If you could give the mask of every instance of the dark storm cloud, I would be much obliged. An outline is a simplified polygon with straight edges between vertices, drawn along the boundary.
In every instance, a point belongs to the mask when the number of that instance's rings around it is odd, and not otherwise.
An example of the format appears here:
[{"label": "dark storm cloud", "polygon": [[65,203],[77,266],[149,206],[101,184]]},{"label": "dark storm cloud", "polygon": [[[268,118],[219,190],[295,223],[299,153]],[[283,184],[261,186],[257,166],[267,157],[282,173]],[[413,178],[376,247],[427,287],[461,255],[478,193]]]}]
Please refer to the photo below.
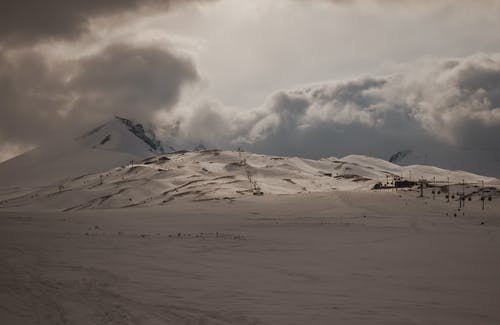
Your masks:
[{"label": "dark storm cloud", "polygon": [[0,5],[0,42],[10,46],[25,45],[46,40],[68,40],[77,38],[88,31],[91,19],[101,17],[136,11],[141,8],[160,8],[164,10],[173,5],[179,5],[191,2],[200,2],[201,0],[104,0],[97,1],[88,0],[1,0]]},{"label": "dark storm cloud", "polygon": [[123,115],[147,122],[156,111],[170,109],[176,102],[183,86],[196,80],[198,75],[191,61],[167,50],[151,47],[136,47],[128,45],[112,45],[93,55],[69,62],[62,62],[32,48],[36,45],[52,41],[75,41],[90,31],[96,18],[101,23],[115,22],[131,15],[141,15],[149,12],[170,10],[174,6],[198,2],[207,2],[213,0],[122,0],[118,1],[56,0],[35,1],[25,0],[0,0],[0,138],[2,155],[6,148],[26,148],[46,140],[55,134],[68,130],[75,131],[100,122],[114,114]]},{"label": "dark storm cloud", "polygon": [[183,87],[188,84],[197,80],[197,72],[191,61],[165,50],[152,47],[135,47],[123,44],[110,46],[99,53],[73,62],[47,62],[42,55],[29,51],[6,54],[0,54],[0,139],[4,142],[35,144],[46,138],[70,128],[74,130],[94,125],[115,114],[136,118],[142,121],[148,121],[156,111],[170,109],[177,101]]},{"label": "dark storm cloud", "polygon": [[[473,64],[465,66],[461,72],[457,77],[457,86],[462,94],[469,96],[475,94],[476,92],[480,92],[484,99],[488,101],[491,106],[496,108],[500,107],[500,69],[490,66],[478,66]],[[494,65],[495,65],[495,62],[490,62]]]},{"label": "dark storm cloud", "polygon": [[7,141],[31,142],[39,138],[41,134],[49,130],[52,124],[60,124],[61,117],[58,111],[66,106],[70,100],[64,82],[64,72],[54,67],[50,67],[42,56],[36,53],[29,52],[17,53],[14,57],[0,52],[0,140]]},{"label": "dark storm cloud", "polygon": [[73,105],[74,112],[84,116],[90,114],[120,114],[141,120],[150,120],[153,114],[160,109],[172,107],[178,100],[183,85],[196,81],[198,77],[195,69],[191,61],[155,47],[138,48],[122,44],[108,47],[104,51],[80,61],[76,76],[69,81],[67,85],[75,95],[75,101]]}]

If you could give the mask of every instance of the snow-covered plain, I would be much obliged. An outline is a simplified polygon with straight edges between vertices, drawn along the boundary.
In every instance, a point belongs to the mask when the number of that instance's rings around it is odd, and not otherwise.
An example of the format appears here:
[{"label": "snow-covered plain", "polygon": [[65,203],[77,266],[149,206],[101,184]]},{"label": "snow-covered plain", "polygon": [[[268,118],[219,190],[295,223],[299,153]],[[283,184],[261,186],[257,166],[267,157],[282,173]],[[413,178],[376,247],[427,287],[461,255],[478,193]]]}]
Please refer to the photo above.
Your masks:
[{"label": "snow-covered plain", "polygon": [[91,209],[64,212],[6,209],[0,210],[0,323],[8,324],[500,324],[500,276],[500,197],[486,202],[484,212],[479,200],[466,201],[465,208],[458,211],[458,201],[449,202],[440,194],[433,200],[429,190],[422,199],[416,191],[334,191],[327,193],[309,193],[286,195],[247,196],[234,200],[193,202],[189,197],[176,198],[167,205],[120,209]]},{"label": "snow-covered plain", "polygon": [[[0,165],[0,324],[362,324],[500,324],[500,184],[498,179],[421,165],[401,166],[366,156],[331,157],[318,160],[260,155],[239,151],[202,150],[159,153],[153,140],[129,120],[117,118],[62,146],[36,149]],[[418,187],[400,189],[390,188],[398,177],[414,181],[424,178],[430,183],[423,187],[423,198]],[[377,182],[388,188],[372,190]],[[457,200],[463,191],[466,195],[463,202]]]}]

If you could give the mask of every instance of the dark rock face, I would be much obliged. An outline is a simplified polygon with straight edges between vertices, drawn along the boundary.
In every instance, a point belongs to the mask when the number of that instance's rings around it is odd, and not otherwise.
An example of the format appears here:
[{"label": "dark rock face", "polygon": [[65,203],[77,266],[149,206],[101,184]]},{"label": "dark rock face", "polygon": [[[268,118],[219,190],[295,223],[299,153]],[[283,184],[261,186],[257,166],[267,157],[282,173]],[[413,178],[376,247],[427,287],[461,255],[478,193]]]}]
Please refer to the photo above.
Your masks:
[{"label": "dark rock face", "polygon": [[100,144],[103,145],[108,142],[111,138],[111,135],[107,135],[106,137],[101,140]]},{"label": "dark rock face", "polygon": [[410,150],[402,150],[404,151],[400,151],[394,154],[389,158],[389,162],[394,163],[396,163],[400,161],[413,152]]},{"label": "dark rock face", "polygon": [[124,118],[116,116],[116,118],[126,125],[130,132],[131,132],[147,144],[152,150],[153,151],[158,151],[162,152],[164,151],[161,145],[160,141],[156,140],[154,136],[154,134],[148,135],[146,133],[142,124],[134,124],[131,120]]}]

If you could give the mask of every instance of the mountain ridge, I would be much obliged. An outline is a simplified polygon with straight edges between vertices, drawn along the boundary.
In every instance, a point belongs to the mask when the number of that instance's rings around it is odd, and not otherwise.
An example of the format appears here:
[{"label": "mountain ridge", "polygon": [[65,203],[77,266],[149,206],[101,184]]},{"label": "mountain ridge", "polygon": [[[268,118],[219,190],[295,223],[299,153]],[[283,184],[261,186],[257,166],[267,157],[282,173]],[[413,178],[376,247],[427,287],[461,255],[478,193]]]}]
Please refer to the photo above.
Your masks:
[{"label": "mountain ridge", "polygon": [[173,200],[205,201],[214,200],[233,200],[255,195],[276,195],[339,191],[371,191],[377,183],[389,185],[396,180],[403,179],[417,181],[424,178],[442,186],[449,184],[460,187],[465,181],[471,192],[481,186],[498,186],[500,180],[460,171],[450,171],[431,166],[401,166],[376,158],[359,155],[350,155],[340,159],[333,157],[316,160],[293,157],[271,156],[238,151],[215,150],[183,151],[153,156],[142,160],[114,167],[98,173],[84,174],[31,190],[4,193],[0,198],[0,207],[24,207],[51,208],[67,211],[71,210],[136,207],[141,206],[162,206]]}]

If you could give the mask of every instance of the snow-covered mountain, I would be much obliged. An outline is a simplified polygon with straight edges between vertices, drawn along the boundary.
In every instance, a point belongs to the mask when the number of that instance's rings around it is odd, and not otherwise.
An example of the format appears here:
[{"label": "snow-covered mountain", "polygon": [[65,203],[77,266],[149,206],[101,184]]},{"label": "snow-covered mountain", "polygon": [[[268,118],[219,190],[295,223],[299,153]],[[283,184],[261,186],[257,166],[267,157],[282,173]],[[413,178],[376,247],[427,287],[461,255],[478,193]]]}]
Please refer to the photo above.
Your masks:
[{"label": "snow-covered mountain", "polygon": [[86,174],[100,172],[121,165],[127,164],[131,161],[138,161],[150,156],[164,152],[161,145],[155,138],[154,133],[146,132],[141,124],[135,124],[130,120],[119,117],[115,118],[76,138],[59,142],[50,146],[46,145],[30,151],[0,164],[0,188],[13,187],[30,187],[47,185],[69,177],[74,177]]},{"label": "snow-covered mountain", "polygon": [[146,132],[141,124],[136,124],[131,120],[116,116],[114,119],[90,131],[76,139],[77,144],[80,148],[101,150],[117,152],[123,152],[138,156],[149,156],[155,153],[162,153],[163,149],[160,142],[156,138],[152,131]]},{"label": "snow-covered mountain", "polygon": [[[180,151],[166,154],[153,134],[144,130],[143,126],[121,117],[116,117],[111,120],[76,138],[50,147],[41,147],[0,164],[0,207],[30,206],[35,207],[53,207],[59,209],[112,208],[135,206],[163,205],[177,198],[184,197],[193,200],[234,199],[248,195],[273,194],[295,194],[313,192],[371,190],[377,182],[385,183],[401,178],[414,181],[423,178],[439,182],[459,183],[463,181],[475,184],[497,184],[497,179],[459,171],[452,171],[425,165],[401,166],[388,161],[367,156],[351,155],[340,159],[333,157],[316,160],[293,157],[282,157],[232,151],[208,150],[201,144],[195,151]],[[403,160],[413,154],[408,151],[395,155],[393,161]]]},{"label": "snow-covered mountain", "polygon": [[314,160],[292,157],[279,157],[232,151],[204,150],[192,152],[183,151],[151,157],[139,162],[120,165],[103,172],[88,174],[66,179],[56,184],[32,190],[0,193],[0,207],[39,207],[66,210],[75,210],[93,208],[119,208],[135,206],[155,206],[168,204],[170,201],[183,198],[193,201],[220,200],[232,200],[253,195],[295,194],[312,192],[347,191],[360,191],[371,190],[376,183],[402,177],[415,180],[423,178],[443,183],[460,183],[464,180],[477,186],[484,180],[486,186],[497,184],[498,180],[460,171],[450,171],[434,167],[417,165],[402,167],[384,160],[365,156],[352,155],[339,159],[333,157],[319,160]]}]

